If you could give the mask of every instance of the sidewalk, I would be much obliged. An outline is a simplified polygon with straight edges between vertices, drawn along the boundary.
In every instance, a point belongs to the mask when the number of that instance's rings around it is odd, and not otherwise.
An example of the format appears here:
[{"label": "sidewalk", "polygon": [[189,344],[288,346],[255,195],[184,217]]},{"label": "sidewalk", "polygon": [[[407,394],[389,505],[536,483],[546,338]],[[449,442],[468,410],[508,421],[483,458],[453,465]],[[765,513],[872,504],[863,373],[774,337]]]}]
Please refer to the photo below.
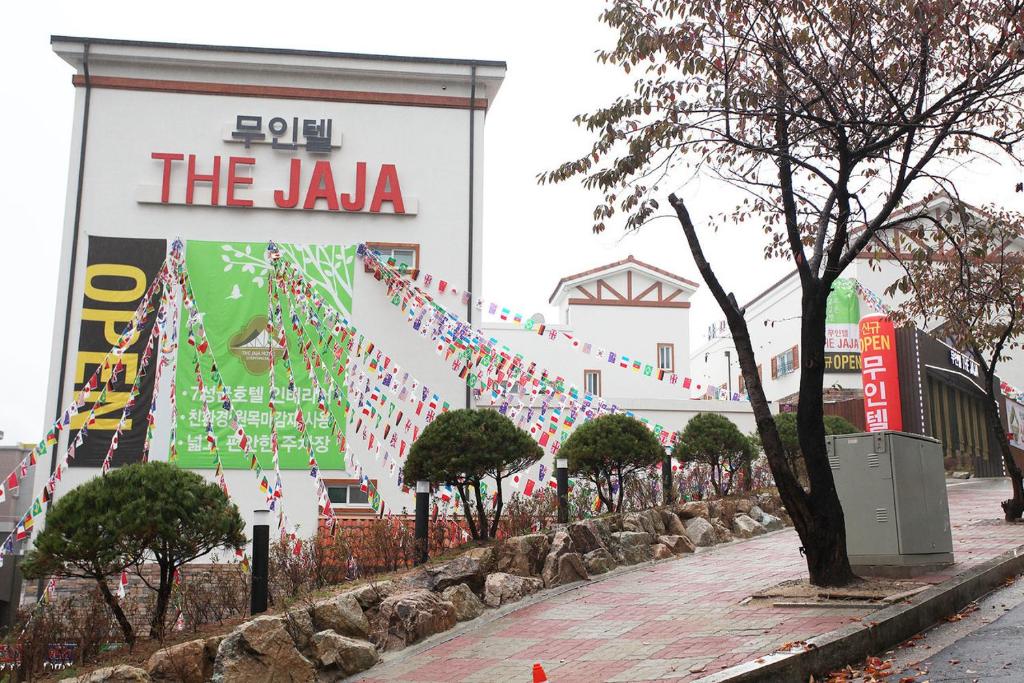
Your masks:
[{"label": "sidewalk", "polygon": [[[453,638],[437,637],[437,645],[418,653],[411,651],[370,670],[361,681],[529,681],[533,663],[541,662],[553,683],[664,680],[690,681],[777,650],[786,643],[803,640],[866,617],[872,611],[864,608],[781,608],[742,606],[738,603],[755,591],[807,575],[796,532],[790,529],[749,540],[735,542],[599,581],[591,582],[506,615]],[[948,569],[915,580],[937,584],[964,570],[1024,543],[1024,527],[1002,524],[999,501],[1009,496],[1009,481],[1003,479],[954,482],[948,487],[956,564]]]}]

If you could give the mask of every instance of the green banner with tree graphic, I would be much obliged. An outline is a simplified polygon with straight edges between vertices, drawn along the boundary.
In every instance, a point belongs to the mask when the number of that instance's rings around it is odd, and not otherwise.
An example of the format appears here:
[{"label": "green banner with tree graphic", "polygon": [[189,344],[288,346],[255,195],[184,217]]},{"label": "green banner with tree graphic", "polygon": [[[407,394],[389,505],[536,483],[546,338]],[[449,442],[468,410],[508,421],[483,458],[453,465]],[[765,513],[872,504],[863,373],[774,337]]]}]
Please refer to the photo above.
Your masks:
[{"label": "green banner with tree graphic", "polygon": [[[272,469],[269,393],[268,279],[273,274],[265,258],[266,243],[189,241],[186,246],[185,261],[197,306],[211,347],[200,359],[208,410],[205,414],[195,372],[196,349],[184,342],[188,337],[188,315],[182,315],[176,382],[177,421],[175,438],[178,464],[189,469],[214,468],[214,458],[207,439],[207,417],[212,426],[223,466],[228,469],[250,468],[250,463],[243,455],[231,424],[231,414],[225,410],[210,378],[214,359],[237,418],[251,441],[261,468]],[[297,401],[302,409],[312,446],[322,469],[341,469],[345,465],[325,415],[320,411],[291,321],[291,310],[286,293],[280,293],[296,392],[288,392],[288,375],[278,350],[275,356],[275,380],[280,468],[285,469],[308,469],[308,454],[294,422]],[[351,313],[356,247],[337,245],[313,246],[280,243],[281,257],[297,265],[327,303],[349,317]],[[330,403],[341,430],[345,425],[340,408]],[[344,375],[332,374],[344,397]]]},{"label": "green banner with tree graphic", "polygon": [[855,373],[861,372],[859,337],[860,305],[856,281],[849,278],[839,278],[834,283],[826,305],[825,368],[826,372]]}]

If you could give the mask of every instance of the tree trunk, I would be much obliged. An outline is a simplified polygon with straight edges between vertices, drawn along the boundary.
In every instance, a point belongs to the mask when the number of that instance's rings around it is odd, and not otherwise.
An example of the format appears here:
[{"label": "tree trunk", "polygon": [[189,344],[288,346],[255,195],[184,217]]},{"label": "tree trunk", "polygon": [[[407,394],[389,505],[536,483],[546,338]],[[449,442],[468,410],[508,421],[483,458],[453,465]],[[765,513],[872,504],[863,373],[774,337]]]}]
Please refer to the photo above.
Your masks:
[{"label": "tree trunk", "polygon": [[816,585],[842,586],[856,579],[850,566],[846,549],[845,520],[826,453],[823,405],[824,358],[826,302],[830,285],[807,283],[804,287],[800,349],[801,367],[800,385],[797,415],[798,439],[807,470],[810,487],[810,508],[813,512],[808,529],[811,542],[803,538],[811,582]]},{"label": "tree trunk", "polygon": [[1004,512],[1004,517],[1007,522],[1012,522],[1020,519],[1024,513],[1024,483],[1021,470],[1013,457],[1007,433],[1002,424],[1000,416],[999,405],[993,377],[989,374],[986,378],[988,400],[986,404],[986,413],[990,427],[995,433],[1006,471],[1011,481],[1012,487],[1012,497],[1002,502],[1001,506]]},{"label": "tree trunk", "polygon": [[497,486],[496,495],[496,503],[491,525],[491,537],[496,539],[500,518],[502,513],[503,507],[502,478],[500,470],[495,481]]},{"label": "tree trunk", "polygon": [[617,504],[615,512],[621,512],[622,510],[624,496],[625,484],[622,475],[622,470],[621,465],[618,468],[617,476],[618,486]]},{"label": "tree trunk", "polygon": [[98,586],[105,603],[114,615],[123,633],[130,650],[133,649],[136,639],[133,628],[131,624],[126,617],[119,603],[107,586],[106,579],[97,577]]},{"label": "tree trunk", "polygon": [[173,588],[173,567],[166,561],[159,561],[160,571],[160,582],[158,586],[156,603],[150,629],[150,638],[163,641],[164,636],[166,613],[169,605],[171,592]]},{"label": "tree trunk", "polygon": [[470,503],[466,488],[464,483],[457,483],[456,488],[463,503],[463,512],[470,530],[471,535],[474,540],[480,540],[480,535],[472,515]]},{"label": "tree trunk", "polygon": [[[788,463],[782,443],[757,370],[757,363],[745,318],[734,297],[725,291],[705,256],[685,204],[674,195],[670,195],[669,200],[676,213],[698,270],[724,314],[732,336],[764,451],[784,506],[792,519],[806,554],[810,581],[815,585],[828,586],[844,585],[855,578],[849,565],[845,544],[845,526],[829,469],[819,479],[827,480],[829,492],[806,493],[800,485]],[[808,310],[806,289],[810,283],[805,283],[804,317],[811,313],[811,322],[805,317],[802,323],[803,367],[801,378],[800,404],[816,404],[816,409],[803,407],[818,415],[817,433],[821,439],[807,438],[807,444],[817,443],[815,448],[820,459],[827,462],[824,452],[824,431],[822,409],[824,328],[824,298],[817,310]]]},{"label": "tree trunk", "polygon": [[478,520],[480,531],[480,540],[484,541],[488,540],[488,526],[486,512],[484,509],[480,485],[480,480],[475,480],[472,484],[475,495]]}]

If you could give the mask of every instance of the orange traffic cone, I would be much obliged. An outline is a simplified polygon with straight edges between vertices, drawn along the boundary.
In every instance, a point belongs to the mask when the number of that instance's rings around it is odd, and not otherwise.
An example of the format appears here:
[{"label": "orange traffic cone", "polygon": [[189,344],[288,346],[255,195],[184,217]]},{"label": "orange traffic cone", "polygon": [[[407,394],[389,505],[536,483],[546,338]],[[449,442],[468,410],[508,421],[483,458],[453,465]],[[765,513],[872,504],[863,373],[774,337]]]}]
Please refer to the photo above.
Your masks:
[{"label": "orange traffic cone", "polygon": [[540,663],[535,663],[533,666],[533,683],[546,683],[548,679],[544,670]]}]

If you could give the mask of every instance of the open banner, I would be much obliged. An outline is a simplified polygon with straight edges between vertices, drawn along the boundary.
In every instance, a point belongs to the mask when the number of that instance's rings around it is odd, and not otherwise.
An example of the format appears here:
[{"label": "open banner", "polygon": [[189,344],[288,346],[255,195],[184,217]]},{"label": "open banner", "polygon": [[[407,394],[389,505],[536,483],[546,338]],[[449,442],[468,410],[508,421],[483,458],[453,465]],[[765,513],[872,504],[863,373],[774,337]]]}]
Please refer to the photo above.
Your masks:
[{"label": "open banner", "polygon": [[[75,393],[80,392],[93,375],[98,365],[106,363],[99,376],[99,385],[104,386],[113,374],[115,378],[108,391],[93,391],[88,402],[68,418],[72,440],[89,420],[87,432],[91,436],[83,441],[70,465],[78,467],[99,467],[107,456],[110,443],[120,425],[119,446],[113,454],[111,465],[116,466],[141,461],[148,425],[147,420],[154,389],[154,373],[141,362],[156,318],[151,314],[125,349],[119,363],[107,357],[148,293],[152,293],[150,285],[166,259],[167,241],[160,239],[139,239],[90,236],[84,284],[82,316],[76,359],[72,369]],[[136,396],[129,406],[129,397],[134,388]],[[94,402],[100,404],[92,411]]]},{"label": "open banner", "polygon": [[[249,438],[261,468],[272,468],[269,398],[269,353],[273,352],[277,361],[283,352],[268,336],[268,279],[274,275],[265,258],[266,242],[235,242],[189,241],[186,245],[185,263],[212,352],[201,357],[203,375],[212,376],[212,358],[216,358],[219,372],[228,395]],[[215,468],[207,441],[207,426],[194,369],[193,348],[182,343],[176,373],[176,445],[178,465],[192,469]],[[284,243],[278,245],[284,256],[304,269],[318,294],[336,308],[351,315],[356,248],[350,245],[307,246]],[[343,469],[345,465],[325,416],[316,410],[317,401],[309,375],[300,368],[295,373],[295,392],[289,392],[289,380],[280,363],[275,362],[274,385],[277,389],[278,407],[286,415],[294,412],[296,398],[307,417],[306,428],[322,469]],[[218,409],[220,390],[209,382],[205,392],[224,469],[250,469],[251,463],[240,448],[227,411]],[[307,469],[310,462],[299,432],[291,420],[280,420],[278,426],[280,469]],[[302,359],[300,343],[305,340],[287,330],[289,354],[293,359]],[[180,333],[182,340],[188,337],[187,318],[183,316]],[[344,387],[344,376],[335,378]],[[284,324],[289,325],[287,310]]]}]

